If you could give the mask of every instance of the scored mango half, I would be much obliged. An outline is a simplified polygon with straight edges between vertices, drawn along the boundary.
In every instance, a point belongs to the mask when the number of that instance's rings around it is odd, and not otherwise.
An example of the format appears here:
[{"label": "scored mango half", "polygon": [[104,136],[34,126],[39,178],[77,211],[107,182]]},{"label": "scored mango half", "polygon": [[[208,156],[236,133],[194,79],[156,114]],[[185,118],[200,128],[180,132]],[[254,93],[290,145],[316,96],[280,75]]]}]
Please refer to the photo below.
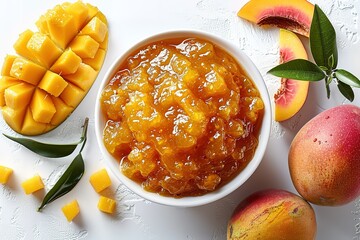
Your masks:
[{"label": "scored mango half", "polygon": [[18,55],[7,55],[2,66],[0,81],[0,105],[4,119],[13,130],[24,135],[37,135],[45,133],[55,128],[65,120],[81,102],[93,84],[103,64],[107,50],[108,40],[108,26],[106,18],[102,12],[96,7],[81,1],[71,3],[67,2],[50,9],[36,21],[38,32],[27,30],[20,34],[14,45],[14,49]]}]

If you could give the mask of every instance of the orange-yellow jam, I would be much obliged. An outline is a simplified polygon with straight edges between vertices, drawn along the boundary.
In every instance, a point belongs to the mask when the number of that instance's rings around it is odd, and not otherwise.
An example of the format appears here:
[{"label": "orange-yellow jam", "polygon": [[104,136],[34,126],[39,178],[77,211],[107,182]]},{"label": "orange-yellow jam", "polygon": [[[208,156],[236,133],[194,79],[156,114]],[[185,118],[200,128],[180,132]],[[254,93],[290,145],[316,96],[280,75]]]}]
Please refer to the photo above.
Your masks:
[{"label": "orange-yellow jam", "polygon": [[121,171],[129,178],[141,184],[144,189],[164,195],[177,197],[201,195],[214,190],[231,179],[243,169],[252,158],[258,143],[258,132],[262,118],[264,105],[259,93],[255,86],[237,62],[223,50],[210,42],[196,39],[172,39],[153,43],[134,51],[120,67],[103,91],[101,98],[101,107],[108,121],[103,132],[103,140],[107,149],[119,162]]}]

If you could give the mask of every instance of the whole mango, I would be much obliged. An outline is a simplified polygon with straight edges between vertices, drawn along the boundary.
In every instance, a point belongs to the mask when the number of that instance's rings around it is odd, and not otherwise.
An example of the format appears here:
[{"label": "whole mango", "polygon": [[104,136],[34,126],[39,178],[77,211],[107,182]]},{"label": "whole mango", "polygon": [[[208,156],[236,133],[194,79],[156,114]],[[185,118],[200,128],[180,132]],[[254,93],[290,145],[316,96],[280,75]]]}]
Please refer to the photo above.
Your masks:
[{"label": "whole mango", "polygon": [[315,204],[329,206],[333,206],[342,205],[350,202],[360,195],[360,108],[353,105],[342,105],[327,110],[316,116],[302,127],[293,140],[290,147],[288,159],[291,178],[298,192],[307,200]]},{"label": "whole mango", "polygon": [[315,214],[313,209],[310,204],[300,197],[288,191],[272,189],[254,193],[241,202],[235,210],[228,223],[227,232],[227,240],[252,240],[256,239],[267,240],[311,240],[315,239],[317,227]]}]

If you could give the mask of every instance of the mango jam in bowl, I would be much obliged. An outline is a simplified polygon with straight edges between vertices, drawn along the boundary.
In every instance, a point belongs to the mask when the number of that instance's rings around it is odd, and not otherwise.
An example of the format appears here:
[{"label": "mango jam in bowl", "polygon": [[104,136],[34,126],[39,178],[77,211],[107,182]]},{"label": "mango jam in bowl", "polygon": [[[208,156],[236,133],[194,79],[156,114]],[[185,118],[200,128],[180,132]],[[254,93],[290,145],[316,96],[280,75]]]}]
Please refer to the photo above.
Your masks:
[{"label": "mango jam in bowl", "polygon": [[198,31],[173,31],[155,35],[140,42],[128,50],[115,61],[106,74],[98,93],[95,114],[95,126],[97,139],[105,160],[115,176],[132,191],[150,201],[166,205],[187,207],[203,205],[222,198],[242,185],[257,168],[263,157],[270,133],[271,113],[269,95],[260,73],[248,57],[235,46],[223,39],[207,33]]}]

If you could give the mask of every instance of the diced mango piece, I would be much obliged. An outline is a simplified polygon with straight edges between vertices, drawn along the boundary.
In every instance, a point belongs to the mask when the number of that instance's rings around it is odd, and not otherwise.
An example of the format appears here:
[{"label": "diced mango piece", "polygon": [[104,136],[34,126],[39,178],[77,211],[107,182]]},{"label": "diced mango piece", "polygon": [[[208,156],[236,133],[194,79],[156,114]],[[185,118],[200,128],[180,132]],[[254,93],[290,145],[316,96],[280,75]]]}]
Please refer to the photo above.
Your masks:
[{"label": "diced mango piece", "polygon": [[92,186],[96,192],[100,192],[109,187],[110,185],[111,187],[111,180],[105,168],[101,170],[96,172],[91,175],[89,180]]},{"label": "diced mango piece", "polygon": [[11,68],[10,72],[10,76],[24,81],[33,85],[37,85],[46,72],[45,68],[37,64],[23,58],[17,57],[14,61]]},{"label": "diced mango piece", "polygon": [[78,204],[77,200],[73,200],[73,201],[69,203],[62,207],[62,211],[66,218],[68,222],[70,222],[79,214],[80,210],[79,204]]},{"label": "diced mango piece", "polygon": [[10,177],[13,172],[14,171],[10,168],[4,166],[0,166],[0,184],[6,184],[8,181]]},{"label": "diced mango piece", "polygon": [[14,85],[22,83],[22,81],[16,79],[11,77],[6,76],[2,76],[0,79],[0,105],[1,107],[5,105],[5,90],[10,87]]},{"label": "diced mango piece", "polygon": [[63,52],[63,53],[53,65],[50,69],[50,70],[59,74],[64,75],[75,73],[79,66],[82,61],[82,59],[77,55],[76,55],[70,48]]},{"label": "diced mango piece", "polygon": [[45,15],[41,15],[37,21],[35,22],[37,23],[35,23],[39,31],[40,32],[44,34],[49,34],[49,30],[47,24],[47,19]]},{"label": "diced mango piece", "polygon": [[30,104],[30,106],[32,113],[33,118],[36,122],[43,123],[49,123],[56,112],[56,109],[49,94],[44,91],[40,89],[36,89]]},{"label": "diced mango piece", "polygon": [[81,63],[77,71],[73,74],[63,76],[67,81],[72,83],[79,87],[83,90],[86,91],[90,88],[94,81],[97,75],[97,72],[92,68],[88,65]]},{"label": "diced mango piece", "polygon": [[87,35],[79,35],[71,42],[69,46],[76,54],[82,58],[93,58],[99,48],[99,43],[94,40],[94,39]]},{"label": "diced mango piece", "polygon": [[36,175],[31,178],[25,181],[21,184],[24,191],[27,195],[35,192],[44,188],[44,185],[42,180],[40,176],[38,175]]},{"label": "diced mango piece", "polygon": [[99,48],[105,50],[107,49],[108,43],[108,33],[107,33],[103,42],[101,43],[100,44]]},{"label": "diced mango piece", "polygon": [[71,14],[74,18],[76,28],[79,29],[83,27],[85,22],[88,20],[89,16],[88,12],[89,12],[88,8],[82,1],[78,1],[71,4],[66,4],[68,5],[63,4],[62,6],[67,13]]},{"label": "diced mango piece", "polygon": [[58,97],[66,87],[68,85],[67,81],[66,81],[59,75],[48,70],[40,82],[38,86],[40,88],[51,94],[56,97]]},{"label": "diced mango piece", "polygon": [[4,76],[10,76],[11,67],[12,67],[14,60],[18,57],[11,55],[7,55],[4,60],[4,62],[2,68],[1,75]]},{"label": "diced mango piece", "polygon": [[92,38],[99,43],[103,42],[106,36],[107,30],[107,25],[101,21],[98,17],[94,17],[88,23],[81,31],[80,34],[83,35],[88,35]]},{"label": "diced mango piece", "polygon": [[47,23],[48,29],[52,40],[56,42],[58,46],[59,46],[63,49],[65,49],[68,44],[76,35],[78,31],[76,27],[76,22],[74,17],[70,14],[65,11],[62,7],[58,5],[53,9],[49,10],[47,14],[46,13]]},{"label": "diced mango piece", "polygon": [[81,89],[73,84],[69,83],[68,85],[60,95],[59,97],[64,101],[66,105],[70,106],[75,108],[81,101],[85,95],[87,93]]},{"label": "diced mango piece", "polygon": [[27,110],[26,108],[21,109],[17,109],[15,110],[7,106],[3,106],[1,110],[4,119],[11,128],[15,131],[20,133],[22,128],[22,125],[25,114]]},{"label": "diced mango piece", "polygon": [[47,68],[49,68],[59,57],[62,53],[62,50],[56,46],[56,44],[46,35],[38,32],[33,34],[31,38],[29,40],[26,47],[29,50],[32,55],[36,57],[37,61]]},{"label": "diced mango piece", "polygon": [[47,129],[47,124],[35,121],[32,115],[31,110],[30,108],[27,108],[26,113],[24,118],[23,123],[21,130],[21,133],[25,135],[32,135],[42,133]]},{"label": "diced mango piece", "polygon": [[10,108],[17,109],[23,108],[27,106],[32,96],[35,87],[29,84],[25,83],[19,83],[21,84],[14,85],[10,87],[5,90],[4,95],[6,105],[10,107]]},{"label": "diced mango piece", "polygon": [[13,46],[17,54],[26,58],[33,61],[37,61],[36,57],[34,56],[33,55],[31,51],[27,48],[27,45],[29,41],[33,35],[34,34],[33,31],[29,30],[26,30],[22,33],[20,34],[18,39]]},{"label": "diced mango piece", "polygon": [[113,213],[114,213],[116,206],[116,201],[113,199],[102,196],[100,196],[98,203],[98,209],[103,212],[112,214]]},{"label": "diced mango piece", "polygon": [[105,58],[106,52],[105,50],[99,48],[94,58],[85,58],[84,57],[83,62],[90,66],[97,71],[100,70],[101,67],[103,63]]},{"label": "diced mango piece", "polygon": [[52,100],[54,104],[56,109],[56,113],[55,114],[51,120],[51,125],[56,126],[63,122],[69,115],[74,109],[74,108],[67,105],[59,98],[55,97],[52,97]]},{"label": "diced mango piece", "polygon": [[85,5],[87,5],[89,18],[91,18],[95,17],[95,16],[99,11],[99,9],[95,6],[92,5],[88,3]]}]

